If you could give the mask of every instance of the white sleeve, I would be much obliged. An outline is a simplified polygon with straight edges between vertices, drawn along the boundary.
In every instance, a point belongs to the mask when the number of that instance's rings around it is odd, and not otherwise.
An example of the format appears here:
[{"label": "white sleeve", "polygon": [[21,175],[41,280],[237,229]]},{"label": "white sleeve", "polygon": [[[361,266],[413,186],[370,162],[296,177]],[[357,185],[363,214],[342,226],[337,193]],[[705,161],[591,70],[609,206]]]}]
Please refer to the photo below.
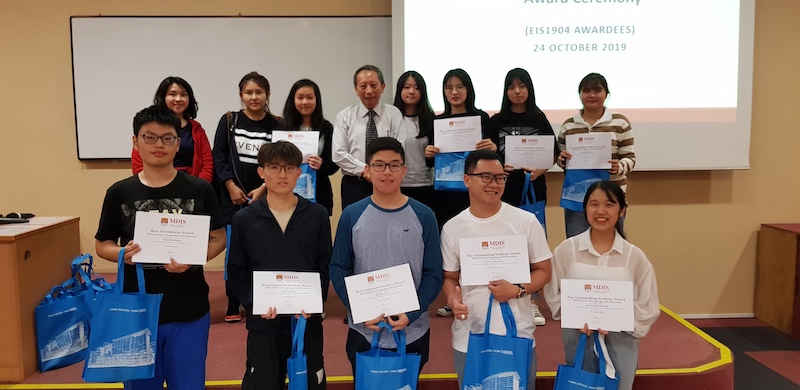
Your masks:
[{"label": "white sleeve", "polygon": [[637,262],[637,268],[634,272],[634,317],[635,323],[633,336],[639,338],[644,337],[660,315],[660,304],[658,296],[656,276],[653,266],[648,260],[643,252],[638,248],[634,247],[637,252],[635,255],[640,258]]},{"label": "white sleeve", "polygon": [[449,272],[456,272],[460,271],[459,253],[457,248],[455,248],[453,243],[449,236],[450,229],[445,226],[442,231],[440,238],[441,244],[441,250],[443,262],[443,270]]},{"label": "white sleeve", "polygon": [[566,269],[572,260],[570,254],[571,245],[569,240],[565,240],[555,249],[551,268],[552,272],[551,280],[543,288],[545,299],[552,314],[554,320],[561,320],[560,311],[560,292],[560,281],[565,278]]},{"label": "white sleeve", "polygon": [[349,133],[352,122],[352,118],[350,118],[350,111],[346,109],[338,113],[335,121],[332,139],[332,160],[345,172],[352,175],[358,176],[364,171],[366,164],[356,158],[351,154],[351,150],[349,138]]}]

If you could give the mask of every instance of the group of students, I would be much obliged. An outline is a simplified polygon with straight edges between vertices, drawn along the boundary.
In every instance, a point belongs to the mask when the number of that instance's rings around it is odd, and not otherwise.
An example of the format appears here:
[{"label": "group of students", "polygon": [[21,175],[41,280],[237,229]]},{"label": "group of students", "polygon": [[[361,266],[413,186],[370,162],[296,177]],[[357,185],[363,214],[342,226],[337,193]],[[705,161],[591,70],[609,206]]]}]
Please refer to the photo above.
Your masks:
[{"label": "group of students", "polygon": [[[389,313],[356,325],[350,317],[346,351],[355,373],[355,354],[369,349],[379,321],[406,332],[407,352],[421,354],[421,366],[428,360],[430,333],[428,307],[442,291],[454,316],[452,331],[455,368],[461,384],[470,332],[481,332],[487,320],[493,333],[505,333],[499,308],[491,319],[485,318],[490,293],[497,302],[508,302],[516,319],[518,336],[534,339],[534,312],[527,294],[543,290],[556,320],[559,314],[560,279],[571,278],[634,281],[636,331],[608,334],[606,341],[624,388],[631,388],[637,364],[638,342],[659,315],[654,269],[642,252],[624,239],[622,224],[627,208],[624,191],[626,174],[635,164],[631,127],[626,118],[603,107],[609,86],[600,74],[589,74],[578,85],[583,109],[565,122],[557,138],[542,111],[536,106],[531,77],[524,69],[511,69],[506,78],[501,112],[492,117],[475,107],[475,92],[469,75],[462,69],[451,69],[443,79],[444,114],[435,116],[429,102],[425,80],[417,72],[409,71],[399,77],[393,106],[379,102],[385,86],[381,69],[367,64],[356,71],[352,80],[359,102],[339,112],[334,125],[324,119],[319,86],[307,79],[293,84],[280,118],[269,111],[270,86],[266,78],[254,72],[244,76],[238,87],[244,109],[224,114],[218,124],[213,150],[196,120],[197,103],[190,85],[178,76],[165,79],[159,87],[153,105],[135,115],[132,158],[134,175],[108,188],[96,237],[96,254],[113,262],[122,248],[127,267],[133,267],[131,257],[141,249],[132,241],[135,211],[211,215],[208,260],[220,254],[226,247],[225,225],[230,225],[227,259],[229,305],[225,320],[236,320],[242,306],[252,314],[252,271],[319,271],[325,301],[329,282],[350,313],[344,277],[409,263],[421,310],[407,313]],[[581,210],[565,216],[569,238],[551,254],[543,228],[533,214],[518,208],[527,171],[538,200],[546,200],[544,171],[503,164],[505,135],[552,135],[558,144],[553,161],[570,173],[564,135],[592,131],[613,133],[610,181],[598,181],[586,190]],[[160,389],[165,380],[172,389],[203,389],[209,326],[208,288],[201,267],[173,262],[167,265],[144,265],[147,293],[162,293],[155,378],[124,384],[131,389]],[[526,235],[532,282],[518,285],[500,279],[487,286],[460,287],[460,239],[466,237]],[[291,316],[277,315],[275,308],[262,315],[247,315],[247,362],[242,389],[283,389],[291,343]],[[433,119],[480,115],[483,138],[464,161],[464,192],[434,190],[432,166],[439,150],[433,143]],[[319,130],[319,153],[306,158],[310,167],[317,170],[316,204],[293,193],[304,157],[296,146],[284,141],[272,142],[272,130]],[[325,388],[322,315],[302,313],[308,319],[305,336],[309,388]],[[333,244],[329,219],[334,204],[329,176],[341,168],[343,172],[341,195],[343,210]],[[591,334],[591,329],[562,331],[568,363],[572,358],[580,332]],[[136,272],[126,272],[125,291],[136,291]],[[534,388],[536,368],[535,343],[528,387]],[[380,346],[395,349],[393,337],[383,334]]]}]

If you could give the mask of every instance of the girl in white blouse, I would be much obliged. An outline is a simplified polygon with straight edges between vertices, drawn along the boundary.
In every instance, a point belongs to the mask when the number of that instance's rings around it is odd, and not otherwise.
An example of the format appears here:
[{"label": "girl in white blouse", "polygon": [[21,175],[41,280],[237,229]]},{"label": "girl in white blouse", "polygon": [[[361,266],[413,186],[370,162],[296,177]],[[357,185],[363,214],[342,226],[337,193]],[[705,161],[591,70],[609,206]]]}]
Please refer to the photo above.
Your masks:
[{"label": "girl in white blouse", "polygon": [[[545,297],[555,320],[560,319],[560,288],[562,279],[579,279],[629,281],[633,282],[634,314],[634,332],[607,332],[600,329],[596,330],[604,335],[609,354],[620,380],[619,390],[631,389],[638,364],[639,338],[644,337],[660,314],[660,310],[655,273],[652,265],[640,249],[626,241],[620,222],[625,213],[627,206],[624,193],[618,185],[610,181],[599,181],[589,187],[583,200],[584,212],[591,227],[583,233],[567,239],[556,248],[553,254],[552,279],[545,287]],[[585,325],[583,329],[561,329],[567,363],[572,364],[581,333],[592,336],[593,332]],[[593,349],[593,342],[587,342],[583,370],[598,372],[598,361]]]}]

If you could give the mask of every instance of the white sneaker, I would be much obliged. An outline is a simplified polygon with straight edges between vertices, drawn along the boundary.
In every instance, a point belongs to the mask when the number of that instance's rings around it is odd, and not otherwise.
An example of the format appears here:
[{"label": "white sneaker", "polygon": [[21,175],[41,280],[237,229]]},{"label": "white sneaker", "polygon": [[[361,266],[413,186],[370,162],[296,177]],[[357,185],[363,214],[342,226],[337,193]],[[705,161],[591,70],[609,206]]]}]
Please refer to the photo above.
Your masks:
[{"label": "white sneaker", "polygon": [[538,305],[534,303],[531,303],[532,310],[533,316],[533,323],[537,326],[543,326],[547,323],[545,318],[540,311]]},{"label": "white sneaker", "polygon": [[445,305],[444,306],[436,310],[437,315],[442,317],[446,317],[453,316],[453,312],[451,308],[449,306]]}]

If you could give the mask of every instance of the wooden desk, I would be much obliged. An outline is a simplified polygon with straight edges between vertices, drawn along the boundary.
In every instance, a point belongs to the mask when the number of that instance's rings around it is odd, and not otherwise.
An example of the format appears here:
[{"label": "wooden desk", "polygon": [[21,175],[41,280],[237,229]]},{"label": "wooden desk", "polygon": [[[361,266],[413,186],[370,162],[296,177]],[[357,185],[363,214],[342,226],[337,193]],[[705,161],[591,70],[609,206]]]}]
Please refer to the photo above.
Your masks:
[{"label": "wooden desk", "polygon": [[755,304],[754,311],[757,319],[787,334],[796,339],[800,339],[800,295],[798,295],[798,281],[800,266],[800,224],[762,224],[758,236],[756,267],[755,294]]},{"label": "wooden desk", "polygon": [[34,320],[34,309],[54,285],[62,282],[70,277],[70,261],[80,254],[79,217],[38,217],[25,224],[0,225],[0,382],[20,382],[37,371],[37,355]]}]

